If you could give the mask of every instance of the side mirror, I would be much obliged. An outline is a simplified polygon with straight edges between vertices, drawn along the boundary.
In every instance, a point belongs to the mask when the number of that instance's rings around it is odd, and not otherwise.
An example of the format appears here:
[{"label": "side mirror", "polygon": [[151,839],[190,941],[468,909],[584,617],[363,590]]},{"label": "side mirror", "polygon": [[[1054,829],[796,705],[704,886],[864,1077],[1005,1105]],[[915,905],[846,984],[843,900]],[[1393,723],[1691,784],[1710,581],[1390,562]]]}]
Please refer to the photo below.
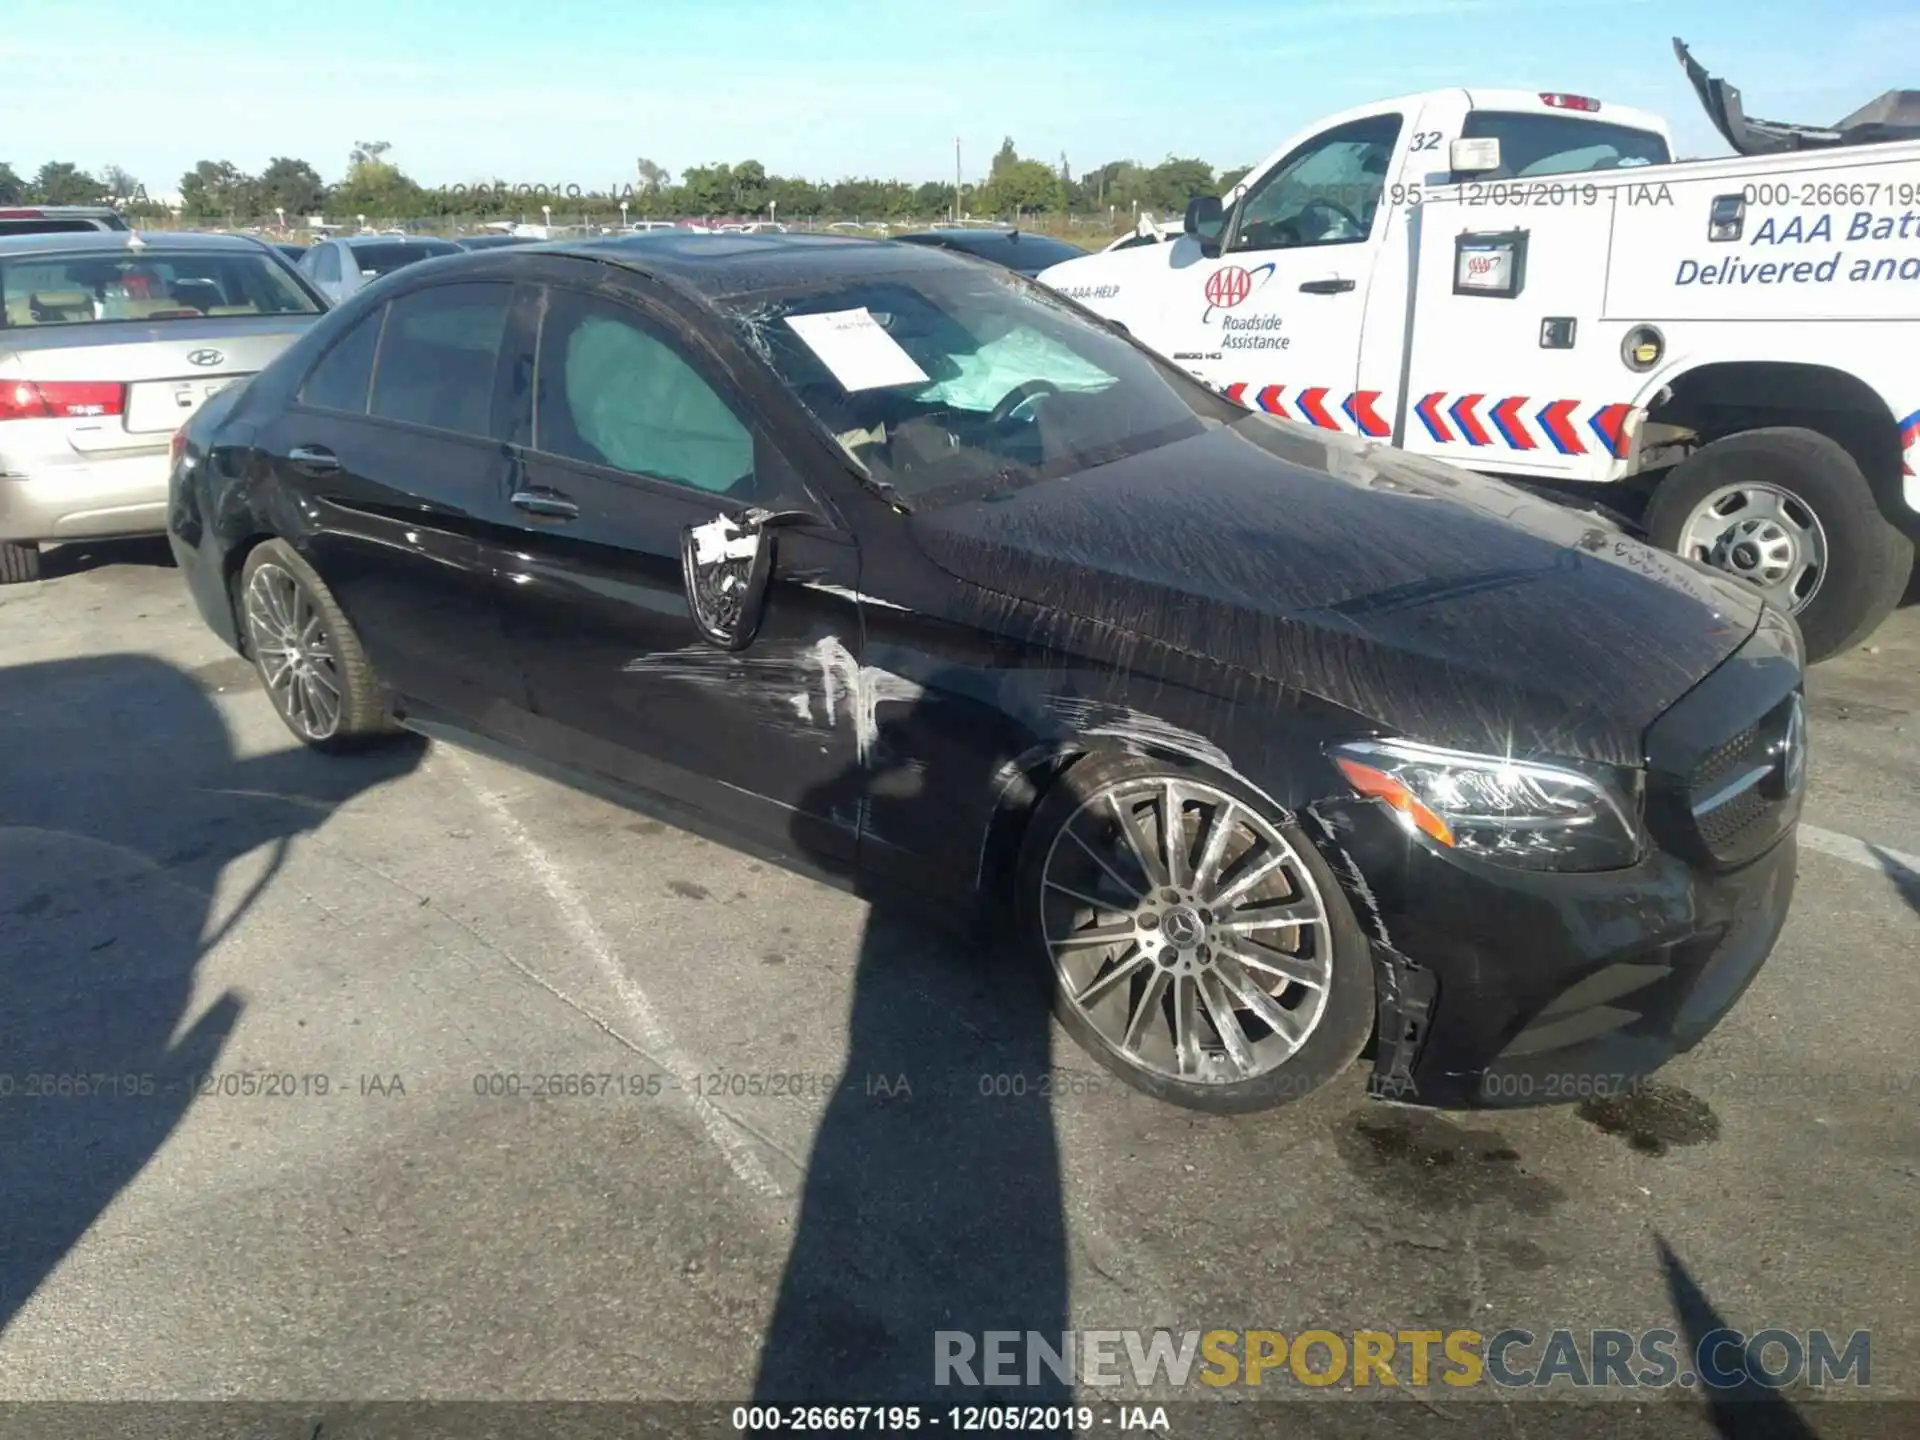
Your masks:
[{"label": "side mirror", "polygon": [[1449,145],[1449,168],[1455,174],[1482,174],[1498,170],[1502,164],[1499,138],[1494,137],[1467,139],[1455,139]]},{"label": "side mirror", "polygon": [[1225,210],[1221,197],[1210,195],[1192,197],[1187,204],[1184,222],[1185,233],[1206,242],[1218,242],[1225,225]]},{"label": "side mirror", "polygon": [[772,512],[755,508],[736,519],[723,515],[701,525],[685,527],[681,540],[682,573],[690,616],[701,637],[722,650],[737,652],[752,644],[763,618],[773,559],[775,529],[818,522],[816,517],[805,511]]}]

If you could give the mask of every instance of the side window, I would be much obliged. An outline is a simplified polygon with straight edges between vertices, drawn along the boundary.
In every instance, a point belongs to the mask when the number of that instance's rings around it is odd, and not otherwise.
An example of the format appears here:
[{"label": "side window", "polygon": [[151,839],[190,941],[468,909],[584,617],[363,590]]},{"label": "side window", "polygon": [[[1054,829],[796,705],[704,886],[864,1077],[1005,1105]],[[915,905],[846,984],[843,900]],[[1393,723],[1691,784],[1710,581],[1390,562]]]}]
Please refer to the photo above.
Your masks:
[{"label": "side window", "polygon": [[506,326],[513,287],[498,282],[433,286],[398,297],[389,303],[373,381],[370,408],[374,416],[480,437],[506,438],[493,433],[496,364]]},{"label": "side window", "polygon": [[375,356],[385,309],[381,306],[354,325],[347,335],[332,346],[303,383],[298,399],[302,405],[362,414],[366,412]]},{"label": "side window", "polygon": [[1347,123],[1314,138],[1282,162],[1250,191],[1243,202],[1230,249],[1240,251],[1357,243],[1368,239],[1402,123],[1399,115],[1381,115]]},{"label": "side window", "polygon": [[700,490],[743,497],[753,488],[754,446],[751,431],[665,336],[630,308],[576,292],[554,288],[550,295],[539,346],[535,402],[536,447],[548,453],[686,485]]}]

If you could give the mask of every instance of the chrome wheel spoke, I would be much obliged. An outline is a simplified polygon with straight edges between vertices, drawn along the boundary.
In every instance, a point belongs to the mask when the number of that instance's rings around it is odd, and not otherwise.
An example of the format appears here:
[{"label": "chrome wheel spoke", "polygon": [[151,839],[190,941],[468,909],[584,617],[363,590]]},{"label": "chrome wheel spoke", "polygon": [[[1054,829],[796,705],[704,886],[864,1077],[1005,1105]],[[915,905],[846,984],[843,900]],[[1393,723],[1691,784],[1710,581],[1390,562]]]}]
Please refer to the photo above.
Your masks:
[{"label": "chrome wheel spoke", "polygon": [[1131,920],[1114,924],[1102,925],[1096,924],[1049,940],[1049,944],[1057,949],[1070,948],[1084,948],[1090,946],[1108,946],[1125,941],[1131,941],[1135,936],[1135,926]]},{"label": "chrome wheel spoke", "polygon": [[1114,904],[1053,879],[1048,879],[1045,883],[1048,888],[1069,896],[1100,912],[1113,913],[1123,913],[1128,906]]},{"label": "chrome wheel spoke", "polygon": [[1184,816],[1184,798],[1176,782],[1168,778],[1162,788],[1162,835],[1164,846],[1164,868],[1168,884],[1176,888],[1184,888],[1189,882],[1189,855]]},{"label": "chrome wheel spoke", "polygon": [[1316,991],[1324,991],[1327,987],[1321,968],[1310,959],[1275,951],[1229,946],[1223,952],[1240,965]]},{"label": "chrome wheel spoke", "polygon": [[1146,953],[1136,947],[1103,974],[1097,976],[1083,989],[1073,996],[1074,1000],[1083,1007],[1090,1007],[1098,1003],[1119,986],[1130,981],[1147,961]]},{"label": "chrome wheel spoke", "polygon": [[1216,921],[1216,928],[1229,934],[1238,935],[1271,930],[1294,929],[1325,924],[1324,919],[1316,902],[1304,899],[1284,904],[1253,909],[1235,909],[1224,919]]},{"label": "chrome wheel spoke", "polygon": [[1235,802],[1229,799],[1216,806],[1212,812],[1205,841],[1193,877],[1194,888],[1202,894],[1207,894],[1218,883],[1227,845],[1232,833],[1236,807]]},{"label": "chrome wheel spoke", "polygon": [[1149,979],[1141,994],[1135,1002],[1121,1045],[1127,1051],[1137,1053],[1151,1023],[1158,1017],[1161,1001],[1172,978],[1164,972],[1156,971]]},{"label": "chrome wheel spoke", "polygon": [[1217,998],[1215,992],[1222,984],[1215,976],[1201,976],[1196,983],[1210,1022],[1220,1038],[1235,1068],[1243,1075],[1255,1073],[1258,1067],[1252,1050],[1234,1014],[1231,1000],[1223,997]]},{"label": "chrome wheel spoke", "polygon": [[1249,867],[1226,889],[1211,897],[1212,905],[1217,909],[1231,906],[1233,902],[1267,878],[1281,869],[1288,857],[1287,851],[1275,851]]},{"label": "chrome wheel spoke", "polygon": [[1183,1076],[1198,1074],[1201,1066],[1196,1008],[1198,985],[1191,977],[1177,976],[1173,980],[1172,1003],[1174,1044],[1178,1073]]},{"label": "chrome wheel spoke", "polygon": [[1286,1041],[1291,1049],[1296,1049],[1305,1037],[1293,1015],[1282,1007],[1244,971],[1231,955],[1218,961],[1216,971],[1223,984],[1245,1008],[1249,1010],[1272,1031]]},{"label": "chrome wheel spoke", "polygon": [[1165,872],[1156,859],[1148,858],[1155,847],[1145,842],[1138,832],[1134,812],[1124,803],[1116,792],[1109,792],[1107,798],[1113,815],[1127,846],[1151,887],[1164,886],[1167,882]]},{"label": "chrome wheel spoke", "polygon": [[1119,874],[1103,856],[1069,827],[1067,834],[1081,850],[1091,858],[1100,869],[1134,901],[1144,898],[1142,892],[1132,883]]}]

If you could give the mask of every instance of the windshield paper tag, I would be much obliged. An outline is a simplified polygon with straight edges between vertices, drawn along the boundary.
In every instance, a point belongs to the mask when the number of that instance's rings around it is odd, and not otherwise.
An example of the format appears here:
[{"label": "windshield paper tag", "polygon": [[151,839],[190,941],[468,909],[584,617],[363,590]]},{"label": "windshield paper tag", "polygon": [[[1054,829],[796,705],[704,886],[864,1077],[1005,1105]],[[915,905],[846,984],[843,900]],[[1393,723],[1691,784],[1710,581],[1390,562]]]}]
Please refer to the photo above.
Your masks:
[{"label": "windshield paper tag", "polygon": [[891,386],[928,383],[929,377],[910,356],[882,327],[866,307],[842,311],[785,317],[788,324],[849,393]]}]

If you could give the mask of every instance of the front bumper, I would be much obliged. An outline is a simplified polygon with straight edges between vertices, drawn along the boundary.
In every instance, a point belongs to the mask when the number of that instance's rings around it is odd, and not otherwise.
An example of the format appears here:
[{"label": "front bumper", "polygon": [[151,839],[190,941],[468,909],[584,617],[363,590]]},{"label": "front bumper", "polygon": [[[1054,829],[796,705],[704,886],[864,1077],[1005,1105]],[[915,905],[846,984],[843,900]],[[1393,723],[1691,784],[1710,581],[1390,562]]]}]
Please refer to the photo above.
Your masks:
[{"label": "front bumper", "polygon": [[169,459],[164,436],[160,448],[83,464],[59,464],[29,475],[0,477],[0,540],[17,543],[74,541],[161,533],[166,523]]},{"label": "front bumper", "polygon": [[1738,869],[1714,874],[1658,850],[1631,870],[1585,875],[1496,872],[1434,853],[1373,805],[1356,805],[1328,817],[1355,867],[1369,879],[1374,958],[1383,1002],[1372,1089],[1382,1098],[1446,1108],[1504,1108],[1569,1102],[1622,1091],[1700,1041],[1734,1005],[1772,950],[1788,912],[1797,868],[1793,832]]},{"label": "front bumper", "polygon": [[[1329,861],[1341,866],[1373,947],[1380,1008],[1374,1093],[1418,1104],[1466,1108],[1552,1104],[1617,1093],[1699,1042],[1733,1006],[1769,955],[1784,924],[1794,888],[1805,757],[1800,647],[1793,624],[1769,608],[1744,646],[1648,727],[1646,739],[1648,853],[1631,869],[1587,874],[1531,872],[1466,857],[1412,833],[1377,802],[1354,800],[1315,807]],[[1740,786],[1741,804],[1725,801],[1729,773],[1765,776]]]}]

